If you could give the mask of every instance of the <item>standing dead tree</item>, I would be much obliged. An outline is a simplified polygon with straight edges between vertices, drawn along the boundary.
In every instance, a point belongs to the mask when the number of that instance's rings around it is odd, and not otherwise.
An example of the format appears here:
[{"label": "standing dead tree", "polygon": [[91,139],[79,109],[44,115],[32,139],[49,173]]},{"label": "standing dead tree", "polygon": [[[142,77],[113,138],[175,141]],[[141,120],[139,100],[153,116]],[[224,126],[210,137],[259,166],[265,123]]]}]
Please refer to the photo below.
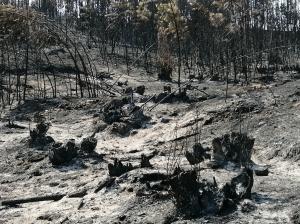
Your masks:
[{"label": "standing dead tree", "polygon": [[101,94],[114,94],[106,85],[99,80],[97,80],[95,75],[97,71],[85,47],[75,33],[69,30],[67,35],[62,27],[48,20],[45,16],[30,9],[18,9],[12,6],[2,6],[0,8],[0,39],[1,65],[2,71],[0,80],[1,92],[1,101],[2,105],[12,104],[14,99],[19,103],[26,100],[29,97],[39,98],[40,97],[54,97],[67,95],[85,97],[95,97]]}]

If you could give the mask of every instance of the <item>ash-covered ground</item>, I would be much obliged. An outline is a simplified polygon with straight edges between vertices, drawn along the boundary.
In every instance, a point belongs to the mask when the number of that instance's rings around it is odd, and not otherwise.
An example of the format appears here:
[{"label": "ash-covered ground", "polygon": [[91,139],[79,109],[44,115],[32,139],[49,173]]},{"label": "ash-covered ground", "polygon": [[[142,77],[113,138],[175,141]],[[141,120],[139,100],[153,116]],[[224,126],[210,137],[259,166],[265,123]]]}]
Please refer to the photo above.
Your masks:
[{"label": "ash-covered ground", "polygon": [[[226,83],[205,80],[200,83],[196,80],[192,81],[187,92],[187,97],[172,96],[158,104],[164,96],[164,86],[169,85],[174,90],[177,84],[157,81],[155,77],[145,76],[142,81],[138,72],[130,76],[123,75],[119,82],[128,80],[126,88],[132,87],[134,95],[129,88],[128,95],[116,98],[106,97],[94,99],[83,99],[65,98],[38,100],[28,100],[24,104],[2,111],[0,126],[0,202],[0,223],[300,223],[300,185],[300,75],[293,73],[278,73],[268,82],[257,80],[248,85],[229,84],[227,97],[225,97]],[[233,210],[221,214],[217,211],[188,215],[184,209],[178,209],[178,201],[170,183],[175,168],[179,166],[182,171],[197,170],[197,183],[213,183],[219,190],[241,172],[239,166],[230,162],[220,166],[213,163],[214,152],[212,143],[214,139],[233,132],[245,134],[255,141],[251,151],[251,162],[257,164],[267,170],[267,176],[253,174],[253,184],[250,197],[242,197],[238,200],[230,200],[234,205],[227,205]],[[200,161],[198,165],[191,165],[185,156],[195,143],[201,143],[207,156]],[[96,139],[97,143],[93,150],[93,140],[84,151],[82,140],[88,137]],[[44,133],[33,133],[34,128],[41,123],[48,124]],[[67,161],[54,154],[62,147],[66,151]],[[203,204],[211,205],[204,197],[195,204],[205,211]],[[38,199],[24,204],[25,199]],[[73,156],[69,154],[71,149],[77,151]],[[145,85],[145,92],[141,89],[135,87]],[[43,139],[34,139],[36,135],[41,135]],[[112,82],[118,78],[112,75]],[[51,199],[40,200],[43,196]]]}]

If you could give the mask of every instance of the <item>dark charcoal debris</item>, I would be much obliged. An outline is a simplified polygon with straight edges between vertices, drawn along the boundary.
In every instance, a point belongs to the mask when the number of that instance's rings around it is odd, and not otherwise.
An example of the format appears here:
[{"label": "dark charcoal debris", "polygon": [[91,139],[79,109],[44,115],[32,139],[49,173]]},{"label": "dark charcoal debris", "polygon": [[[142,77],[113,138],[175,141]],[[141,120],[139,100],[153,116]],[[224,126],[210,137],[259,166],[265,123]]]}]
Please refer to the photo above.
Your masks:
[{"label": "dark charcoal debris", "polygon": [[246,199],[244,200],[240,203],[241,205],[241,211],[245,213],[247,213],[255,210],[256,209],[256,205],[250,200]]},{"label": "dark charcoal debris", "polygon": [[74,192],[69,193],[68,196],[70,198],[81,198],[85,196],[86,194],[87,196],[87,189],[80,189],[82,190],[78,190]]},{"label": "dark charcoal debris", "polygon": [[132,129],[139,129],[143,127],[144,123],[150,119],[150,118],[144,115],[142,110],[140,110],[140,108],[136,106],[133,106],[129,111],[126,106],[123,111],[124,116],[120,119],[120,122],[116,122],[111,125],[110,129],[111,133],[118,134],[122,136],[128,135]]},{"label": "dark charcoal debris", "polygon": [[240,101],[233,110],[234,110],[234,115],[232,115],[236,117],[240,114],[251,113],[249,112],[257,111],[257,112],[261,111],[262,107],[263,106],[257,103],[258,102],[246,101]]},{"label": "dark charcoal debris", "polygon": [[99,79],[103,80],[106,79],[113,79],[110,73],[104,72],[100,72],[96,74],[96,78]]},{"label": "dark charcoal debris", "polygon": [[42,173],[39,169],[35,169],[31,174],[33,176],[41,176],[42,174]]},{"label": "dark charcoal debris", "polygon": [[298,208],[293,209],[292,213],[291,211],[291,215],[290,219],[292,224],[299,224],[300,222],[300,210],[298,205]]},{"label": "dark charcoal debris", "polygon": [[161,117],[161,123],[169,123],[171,120],[172,119],[163,117],[162,119]]},{"label": "dark charcoal debris", "polygon": [[51,222],[57,221],[60,217],[61,219],[61,215],[56,213],[52,214],[44,214],[37,217],[37,220],[43,220]]},{"label": "dark charcoal debris", "polygon": [[119,98],[113,99],[104,105],[104,107],[102,111],[103,113],[103,119],[106,123],[111,124],[114,122],[119,122],[121,117],[123,116],[122,109],[122,108],[124,105],[129,103],[129,98],[125,97],[123,98]]},{"label": "dark charcoal debris", "polygon": [[34,130],[30,131],[30,135],[33,140],[39,137],[44,137],[46,134],[49,128],[49,124],[42,122],[38,124],[37,124],[36,128]]},{"label": "dark charcoal debris", "polygon": [[15,158],[18,159],[22,159],[20,160],[31,162],[29,163],[34,163],[39,162],[43,160],[47,157],[47,153],[44,151],[40,151],[36,150],[38,151],[31,151],[19,152],[16,156]]},{"label": "dark charcoal debris", "polygon": [[86,137],[88,138],[84,138],[82,141],[80,147],[81,145],[81,150],[85,152],[90,153],[94,151],[97,145],[97,139],[92,137]]},{"label": "dark charcoal debris", "polygon": [[131,128],[128,124],[121,122],[116,122],[114,123],[113,123],[109,129],[112,134],[118,134],[122,136],[126,135],[131,129]]},{"label": "dark charcoal debris", "polygon": [[257,176],[268,176],[269,172],[269,170],[268,166],[265,166],[253,164],[252,166],[251,164],[251,168]]},{"label": "dark charcoal debris", "polygon": [[170,103],[172,102],[173,94],[170,94],[166,92],[161,92],[163,93],[159,93],[154,99],[154,102],[157,103]]},{"label": "dark charcoal debris", "polygon": [[141,176],[139,180],[141,183],[149,182],[151,182],[165,180],[167,179],[167,175],[162,173],[154,172],[156,173],[146,173],[142,174],[142,178]]},{"label": "dark charcoal debris", "polygon": [[103,119],[107,124],[111,124],[115,122],[118,122],[122,116],[122,114],[121,110],[109,110],[111,111],[104,112],[103,115]]},{"label": "dark charcoal debris", "polygon": [[141,157],[141,163],[140,167],[143,168],[152,168],[152,166],[150,162],[151,157],[147,157],[146,155],[142,154]]},{"label": "dark charcoal debris", "polygon": [[31,130],[30,131],[30,145],[34,147],[35,146],[45,146],[49,144],[54,142],[53,138],[49,136],[46,136],[46,134],[50,126],[48,123],[42,122],[37,124],[35,129]]},{"label": "dark charcoal debris", "polygon": [[172,70],[171,66],[164,64],[163,63],[160,67],[160,73],[158,75],[158,79],[166,81],[171,81]]},{"label": "dark charcoal debris", "polygon": [[50,162],[54,165],[61,165],[70,161],[77,156],[77,148],[75,145],[75,140],[71,139],[73,140],[70,140],[66,143],[65,144],[59,143],[55,143],[50,146],[48,155],[49,157]]},{"label": "dark charcoal debris", "polygon": [[196,216],[200,214],[201,208],[199,198],[199,188],[197,180],[197,175],[195,171],[190,171],[186,172],[182,172],[179,174],[170,179],[170,184],[172,191],[173,194],[176,201],[176,205],[179,210],[183,212],[189,216]]},{"label": "dark charcoal debris", "polygon": [[103,188],[112,186],[114,183],[116,178],[114,177],[109,177],[105,179],[99,183],[94,191],[94,193],[96,193],[102,190]]},{"label": "dark charcoal debris", "polygon": [[123,86],[127,86],[128,85],[128,81],[123,82],[119,81],[118,80],[117,85],[121,87]]},{"label": "dark charcoal debris", "polygon": [[254,179],[253,178],[253,173],[252,169],[244,168],[239,175],[233,178],[230,183],[226,183],[224,187],[223,186],[223,191],[226,197],[234,200],[238,201],[242,199],[251,199],[251,190],[253,186]]},{"label": "dark charcoal debris", "polygon": [[173,195],[175,198],[177,207],[180,212],[189,217],[197,217],[201,215],[205,215],[212,214],[216,215],[219,214],[225,214],[230,211],[236,209],[236,205],[230,198],[226,198],[224,193],[216,187],[214,183],[210,183],[204,180],[199,183],[197,180],[197,175],[195,171],[190,171],[186,172],[182,172],[170,179],[170,183]]},{"label": "dark charcoal debris", "polygon": [[224,215],[233,211],[237,208],[236,204],[243,199],[251,199],[251,191],[253,184],[253,171],[246,168],[237,176],[232,178],[231,182],[226,184],[220,190],[215,181],[211,183],[205,180],[198,182],[197,179],[197,175],[196,171],[192,171],[182,172],[172,177],[167,181],[171,187],[171,192],[175,199],[178,211],[189,217],[197,217],[201,215],[206,215],[210,214],[217,215]]},{"label": "dark charcoal debris", "polygon": [[123,165],[122,162],[117,159],[114,159],[114,163],[113,164],[109,163],[108,165],[109,175],[112,176],[121,176],[121,175],[134,169],[134,168],[131,163],[126,164],[128,165]]},{"label": "dark charcoal debris", "polygon": [[145,91],[145,89],[146,89],[144,85],[140,85],[142,86],[137,86],[135,90],[135,92],[141,95],[144,95]]},{"label": "dark charcoal debris", "polygon": [[199,184],[199,196],[201,212],[202,215],[208,215],[206,214],[215,215],[223,215],[231,212],[235,210],[237,207],[233,200],[229,199],[231,198],[226,198],[223,192],[219,189],[216,187],[215,183],[211,183],[205,180],[202,180]]},{"label": "dark charcoal debris", "polygon": [[133,88],[131,87],[125,87],[127,88],[123,89],[123,93],[125,94],[129,94],[133,93]]},{"label": "dark charcoal debris", "polygon": [[170,94],[171,92],[171,86],[169,85],[165,85],[167,86],[163,86],[164,93],[165,92]]},{"label": "dark charcoal debris", "polygon": [[208,149],[204,149],[200,143],[196,143],[193,147],[193,148],[192,152],[188,151],[186,151],[185,156],[187,160],[188,160],[191,165],[194,165],[203,162],[204,160],[209,158],[209,155],[207,153]]},{"label": "dark charcoal debris", "polygon": [[103,114],[103,121],[112,126],[109,129],[111,133],[116,134],[123,136],[127,135],[133,129],[138,129],[142,127],[145,122],[145,121],[149,120],[149,117],[145,116],[142,111],[140,107],[135,105],[134,103],[130,103],[128,98],[125,98],[121,99],[115,99],[111,101],[105,105],[102,112]]},{"label": "dark charcoal debris", "polygon": [[155,97],[153,99],[154,102],[157,103],[166,103],[183,102],[190,102],[190,98],[187,95],[186,91],[182,91],[181,93],[176,93],[178,94],[165,92],[160,93]]}]

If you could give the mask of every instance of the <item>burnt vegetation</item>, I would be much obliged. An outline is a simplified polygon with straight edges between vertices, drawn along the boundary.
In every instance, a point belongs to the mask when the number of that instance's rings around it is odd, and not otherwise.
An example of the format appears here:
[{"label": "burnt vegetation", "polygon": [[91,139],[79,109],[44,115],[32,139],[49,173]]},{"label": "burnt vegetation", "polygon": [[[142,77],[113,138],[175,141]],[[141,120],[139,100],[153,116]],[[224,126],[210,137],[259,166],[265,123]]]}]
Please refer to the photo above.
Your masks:
[{"label": "burnt vegetation", "polygon": [[[297,0],[274,1],[264,0],[131,0],[118,1],[97,0],[0,0],[0,153],[4,155],[0,162],[0,209],[0,214],[5,222],[21,223],[24,217],[32,222],[87,223],[95,220],[100,223],[168,223],[185,221],[189,223],[241,223],[250,222],[259,217],[257,222],[283,223],[299,221],[299,193],[300,181],[297,175],[300,157],[299,127],[300,95],[300,6]],[[36,209],[37,215],[23,215]],[[51,207],[47,204],[36,205],[43,201],[50,201]],[[274,212],[288,214],[271,216]],[[72,208],[66,208],[64,203],[70,203]],[[25,188],[29,191],[25,193],[18,188]],[[286,180],[290,186],[281,186]],[[285,176],[285,167],[290,171]],[[71,216],[82,211],[80,216]]]}]

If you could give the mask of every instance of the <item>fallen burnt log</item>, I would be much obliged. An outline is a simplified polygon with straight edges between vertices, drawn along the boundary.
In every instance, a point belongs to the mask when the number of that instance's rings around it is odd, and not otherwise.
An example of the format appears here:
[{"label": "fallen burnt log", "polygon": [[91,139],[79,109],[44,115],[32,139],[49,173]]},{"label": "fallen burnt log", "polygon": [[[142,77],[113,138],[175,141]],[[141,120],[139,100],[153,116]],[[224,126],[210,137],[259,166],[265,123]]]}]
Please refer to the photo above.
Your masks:
[{"label": "fallen burnt log", "polygon": [[48,201],[57,201],[63,198],[67,194],[55,194],[51,195],[48,195],[32,197],[24,198],[19,199],[5,200],[1,202],[2,206],[15,206],[19,204],[29,203],[33,202]]},{"label": "fallen burnt log", "polygon": [[67,194],[65,193],[60,193],[48,195],[39,196],[23,198],[7,200],[3,200],[1,203],[2,206],[15,206],[19,204],[23,204],[28,203],[46,201],[56,201],[60,200],[64,197],[67,196],[70,198],[79,198],[83,197],[87,194],[87,190],[85,189],[78,191]]}]

